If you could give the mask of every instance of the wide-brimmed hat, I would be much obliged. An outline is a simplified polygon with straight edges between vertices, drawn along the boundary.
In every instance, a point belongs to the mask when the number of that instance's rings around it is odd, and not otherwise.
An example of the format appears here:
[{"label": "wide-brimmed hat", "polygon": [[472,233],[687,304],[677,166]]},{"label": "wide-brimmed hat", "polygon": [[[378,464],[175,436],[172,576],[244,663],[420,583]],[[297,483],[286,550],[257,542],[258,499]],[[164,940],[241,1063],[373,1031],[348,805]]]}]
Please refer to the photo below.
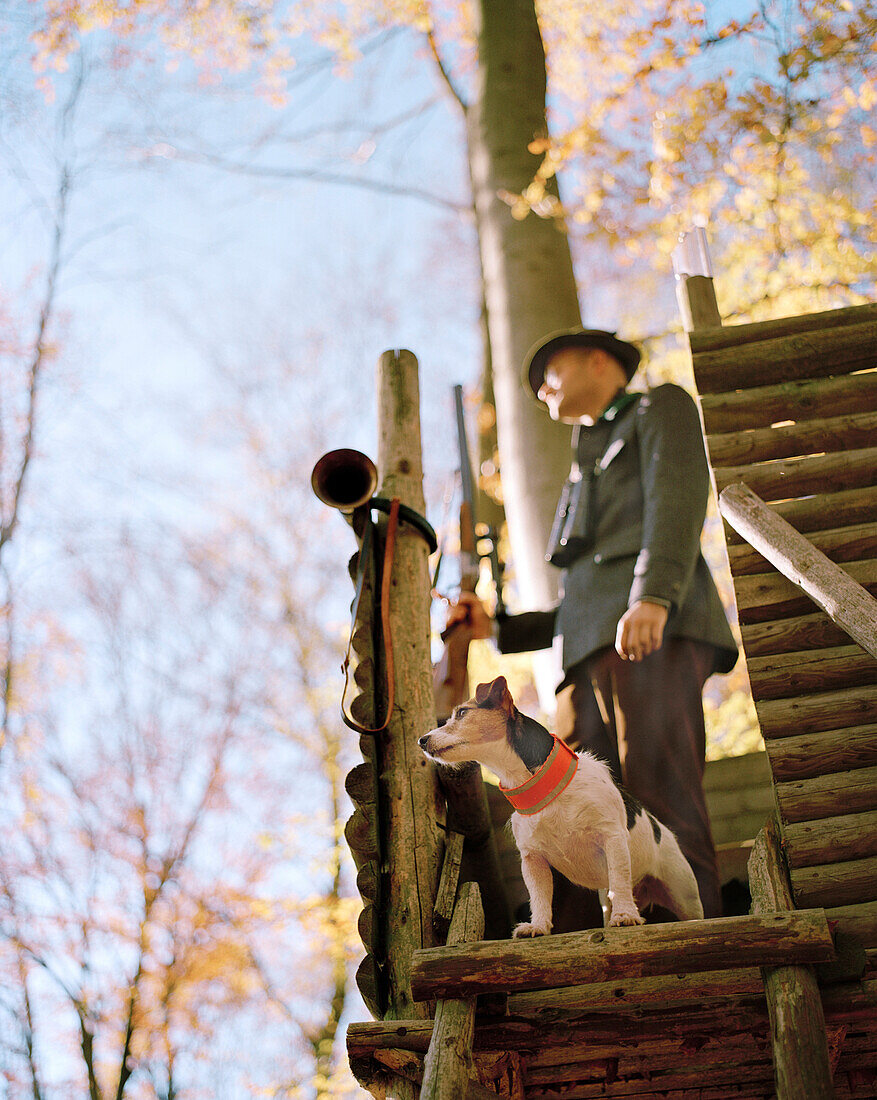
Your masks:
[{"label": "wide-brimmed hat", "polygon": [[538,392],[543,382],[548,362],[553,354],[563,348],[573,346],[589,348],[600,348],[612,354],[620,363],[630,381],[637,369],[641,356],[640,350],[634,345],[617,338],[613,332],[580,328],[575,328],[554,333],[542,339],[532,348],[525,361],[524,377],[538,399]]}]

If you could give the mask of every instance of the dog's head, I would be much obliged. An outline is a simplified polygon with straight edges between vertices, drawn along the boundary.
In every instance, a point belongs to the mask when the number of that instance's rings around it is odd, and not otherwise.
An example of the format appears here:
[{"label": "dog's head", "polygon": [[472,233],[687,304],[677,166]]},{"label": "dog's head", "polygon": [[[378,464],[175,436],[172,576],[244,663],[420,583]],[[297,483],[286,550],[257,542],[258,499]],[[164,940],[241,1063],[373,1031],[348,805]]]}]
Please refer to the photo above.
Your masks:
[{"label": "dog's head", "polygon": [[473,760],[488,764],[496,749],[506,746],[514,752],[531,768],[538,767],[549,753],[554,742],[550,734],[537,722],[517,710],[504,677],[500,676],[490,683],[478,685],[474,697],[455,708],[446,724],[421,737],[418,743],[426,755],[442,764],[458,764]]}]

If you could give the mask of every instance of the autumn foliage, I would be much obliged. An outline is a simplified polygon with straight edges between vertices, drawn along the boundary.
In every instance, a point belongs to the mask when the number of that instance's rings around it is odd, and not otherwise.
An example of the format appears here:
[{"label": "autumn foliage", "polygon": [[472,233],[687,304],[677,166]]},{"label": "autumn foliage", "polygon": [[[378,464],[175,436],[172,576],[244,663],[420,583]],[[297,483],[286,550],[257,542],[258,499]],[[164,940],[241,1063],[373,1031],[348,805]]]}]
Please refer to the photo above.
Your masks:
[{"label": "autumn foliage", "polygon": [[[190,1085],[235,1062],[270,1021],[287,1045],[275,1065],[245,1066],[231,1088],[287,1096],[348,1096],[336,1040],[356,944],[350,867],[344,854],[342,779],[351,749],[334,710],[341,630],[316,614],[328,581],[302,536],[300,489],[305,483],[302,371],[281,360],[258,386],[249,375],[226,395],[223,447],[251,472],[246,508],[230,509],[198,539],[114,531],[100,555],[71,555],[49,598],[37,609],[20,593],[28,574],[15,555],[28,514],[34,464],[39,463],[40,399],[48,371],[64,354],[56,278],[66,256],[69,175],[60,161],[45,251],[27,288],[0,287],[0,666],[3,672],[0,774],[4,792],[0,881],[0,1069],[10,1097],[88,1095],[91,1100],[195,1096]],[[690,380],[679,344],[669,257],[680,233],[699,221],[709,226],[721,310],[728,319],[752,320],[867,301],[874,298],[877,152],[877,9],[872,0],[761,0],[742,6],[650,0],[634,7],[614,0],[536,0],[547,60],[550,133],[531,136],[535,170],[528,185],[502,193],[512,219],[548,218],[569,235],[585,307],[646,344],[649,380]],[[70,72],[84,42],[97,43],[116,67],[153,64],[216,84],[234,74],[237,89],[287,104],[300,41],[330,50],[340,74],[351,74],[367,40],[404,27],[418,64],[437,66],[445,86],[469,92],[479,79],[473,4],[444,0],[299,0],[47,0],[31,7],[34,81],[73,117]],[[714,739],[739,752],[756,741],[743,670],[721,696],[707,698]],[[715,562],[723,554],[715,516],[707,537]],[[306,363],[330,369],[311,348]]]}]

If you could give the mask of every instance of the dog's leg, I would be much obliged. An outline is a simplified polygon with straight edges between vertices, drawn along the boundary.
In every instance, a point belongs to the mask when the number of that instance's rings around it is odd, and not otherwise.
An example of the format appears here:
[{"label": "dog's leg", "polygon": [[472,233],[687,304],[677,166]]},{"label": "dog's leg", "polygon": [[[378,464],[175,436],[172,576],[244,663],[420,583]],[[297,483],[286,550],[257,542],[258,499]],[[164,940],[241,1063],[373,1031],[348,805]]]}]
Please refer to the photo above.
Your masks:
[{"label": "dog's leg", "polygon": [[630,853],[626,834],[617,833],[607,837],[604,849],[606,859],[609,885],[608,895],[611,905],[611,915],[608,923],[609,927],[644,924],[644,920],[639,913],[633,894]]},{"label": "dog's leg", "polygon": [[696,878],[687,861],[675,841],[674,837],[674,844],[662,843],[662,850],[661,871],[661,879],[672,900],[670,907],[680,920],[703,919],[703,911]]},{"label": "dog's leg", "polygon": [[552,912],[553,882],[550,864],[537,852],[522,853],[522,875],[529,894],[531,914],[531,922],[518,924],[512,933],[515,938],[547,935],[551,933],[552,925]]}]

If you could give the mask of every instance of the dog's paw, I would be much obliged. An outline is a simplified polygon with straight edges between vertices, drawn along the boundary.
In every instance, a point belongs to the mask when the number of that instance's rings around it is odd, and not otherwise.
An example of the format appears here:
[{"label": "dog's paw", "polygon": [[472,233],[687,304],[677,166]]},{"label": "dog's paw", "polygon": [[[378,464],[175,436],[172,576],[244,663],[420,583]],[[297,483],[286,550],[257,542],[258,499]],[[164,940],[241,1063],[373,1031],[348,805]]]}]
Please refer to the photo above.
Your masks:
[{"label": "dog's paw", "polygon": [[542,926],[531,923],[519,923],[513,931],[513,938],[531,938],[550,934],[551,929],[550,926]]},{"label": "dog's paw", "polygon": [[641,925],[645,923],[644,918],[634,909],[629,911],[613,911],[609,923],[608,927],[631,926]]}]

